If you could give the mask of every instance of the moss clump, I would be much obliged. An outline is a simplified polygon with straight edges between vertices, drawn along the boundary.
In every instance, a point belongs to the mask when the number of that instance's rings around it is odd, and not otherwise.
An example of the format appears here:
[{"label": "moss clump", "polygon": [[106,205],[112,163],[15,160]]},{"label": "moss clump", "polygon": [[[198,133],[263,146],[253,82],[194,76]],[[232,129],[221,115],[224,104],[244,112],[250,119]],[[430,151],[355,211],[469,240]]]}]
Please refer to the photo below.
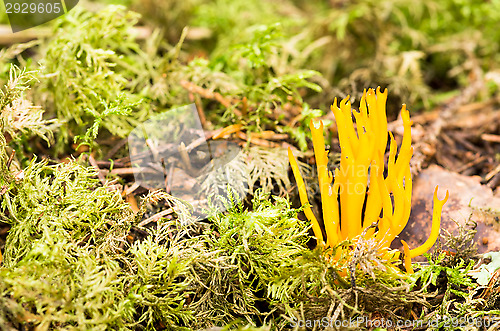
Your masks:
[{"label": "moss clump", "polygon": [[177,242],[175,237],[170,237],[173,228],[159,224],[146,240],[128,244],[127,235],[137,218],[117,193],[99,185],[93,170],[74,162],[52,166],[34,160],[17,179],[11,177],[8,190],[1,195],[2,220],[11,226],[5,245],[3,266],[0,271],[3,280],[0,290],[4,299],[1,311],[4,325],[21,326],[37,326],[45,328],[105,329],[109,327],[127,329],[139,324],[152,328],[156,320],[176,328],[186,325],[192,315],[184,306],[184,290],[187,284],[181,278],[188,270],[187,265],[196,255],[192,248]]},{"label": "moss clump", "polygon": [[194,241],[202,240],[206,246],[203,254],[207,259],[198,261],[193,266],[194,276],[197,281],[191,308],[199,318],[195,327],[205,327],[227,323],[239,318],[251,323],[260,323],[270,322],[274,313],[273,302],[289,299],[288,284],[281,282],[281,277],[293,269],[296,259],[308,250],[306,243],[309,239],[305,223],[297,218],[296,213],[284,198],[274,198],[274,202],[269,201],[269,195],[256,194],[252,211],[243,210],[241,205],[234,206],[225,214],[215,214],[211,219],[212,223],[201,237],[193,238]]},{"label": "moss clump", "polygon": [[[124,137],[134,128],[148,118],[153,112],[168,109],[174,104],[179,105],[188,102],[187,94],[179,84],[178,72],[182,69],[178,62],[180,44],[174,48],[162,41],[158,31],[153,31],[144,46],[137,41],[133,28],[139,19],[140,15],[121,6],[109,6],[95,13],[84,9],[78,6],[57,20],[53,28],[53,35],[42,43],[35,56],[41,65],[40,83],[35,86],[34,100],[43,104],[47,109],[49,114],[56,117],[66,124],[60,128],[57,138],[56,152],[65,151],[65,145],[77,136],[83,136],[96,120],[99,126],[112,135]],[[87,136],[86,142],[91,142],[97,135],[96,127],[90,140]]]},{"label": "moss clump", "polygon": [[[0,50],[0,78],[5,86],[0,97],[0,218],[9,234],[1,246],[4,256],[0,274],[0,329],[191,330],[209,327],[231,330],[289,330],[298,320],[342,321],[351,317],[434,320],[442,315],[449,319],[499,314],[497,283],[482,293],[468,276],[474,251],[470,235],[447,242],[460,252],[444,258],[437,253],[411,277],[400,272],[398,264],[385,264],[373,240],[341,241],[329,249],[353,253],[334,264],[326,252],[308,249],[313,240],[307,223],[286,199],[255,193],[251,206],[229,204],[227,213],[214,212],[208,222],[197,222],[184,203],[162,192],[147,195],[137,213],[132,212],[120,195],[81,160],[57,164],[33,155],[66,154],[72,150],[67,143],[83,141],[93,146],[95,158],[151,115],[194,102],[205,116],[205,130],[235,124],[239,139],[268,146],[284,146],[294,140],[303,151],[307,150],[309,120],[325,114],[314,107],[330,103],[334,95],[360,91],[364,86],[385,85],[396,95],[390,103],[408,100],[428,105],[457,94],[460,87],[468,90],[458,101],[497,92],[499,2],[471,0],[428,1],[419,5],[409,0],[309,1],[226,1],[187,0],[176,3],[160,0],[127,0],[139,10],[143,3],[145,19],[121,6],[101,7],[96,13],[77,7],[54,22],[51,37]],[[240,184],[282,195],[288,190],[287,161],[280,151],[249,147],[235,167],[246,173]],[[164,35],[154,28],[147,40],[137,40],[132,32],[137,22],[148,24],[150,18],[169,30]],[[153,221],[145,213],[155,202],[176,212]],[[46,143],[52,144],[52,133],[56,138],[56,149],[48,150]],[[350,280],[338,275],[348,267]],[[217,175],[205,181],[213,189]],[[125,156],[126,147],[110,154]],[[31,138],[33,134],[43,137],[45,143]],[[148,217],[148,229],[138,226]],[[9,71],[12,62],[23,68]],[[128,168],[124,157],[119,164]]]}]

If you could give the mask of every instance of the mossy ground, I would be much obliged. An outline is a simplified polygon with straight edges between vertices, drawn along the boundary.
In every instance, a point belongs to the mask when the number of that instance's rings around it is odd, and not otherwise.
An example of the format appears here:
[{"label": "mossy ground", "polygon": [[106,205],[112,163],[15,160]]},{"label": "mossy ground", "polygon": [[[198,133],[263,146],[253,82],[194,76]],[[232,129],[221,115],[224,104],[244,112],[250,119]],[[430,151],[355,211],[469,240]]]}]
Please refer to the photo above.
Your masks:
[{"label": "mossy ground", "polygon": [[[0,96],[0,205],[2,265],[0,269],[0,329],[11,330],[183,330],[199,330],[216,327],[232,330],[278,330],[297,329],[340,329],[338,322],[364,319],[363,325],[350,325],[350,329],[373,329],[383,321],[419,321],[431,329],[474,330],[474,323],[488,319],[493,331],[500,315],[497,273],[483,288],[467,273],[478,266],[479,257],[471,244],[472,226],[457,235],[442,238],[446,251],[438,249],[411,277],[402,271],[401,263],[382,260],[373,242],[340,243],[355,253],[355,259],[333,262],[315,244],[310,227],[300,210],[284,147],[295,146],[301,153],[303,173],[313,172],[309,124],[311,118],[322,117],[328,125],[328,107],[334,98],[350,94],[357,99],[364,88],[380,85],[390,90],[389,110],[405,102],[416,112],[441,105],[446,111],[470,102],[498,98],[498,27],[499,3],[479,1],[360,1],[189,1],[131,0],[123,6],[110,6],[108,2],[84,2],[64,16],[45,26],[51,33],[31,42],[6,46],[0,50],[2,92]],[[247,176],[234,183],[227,200],[213,207],[207,219],[197,219],[190,205],[179,197],[132,184],[126,139],[131,130],[149,117],[192,102],[202,113],[202,125],[212,136],[228,125],[239,125],[231,138],[242,145],[242,166]],[[496,163],[486,162],[475,168],[472,174],[488,177]],[[479,145],[492,160],[499,161],[498,145]],[[500,126],[481,127],[480,134],[499,135]],[[239,202],[230,193],[246,190],[247,198]],[[493,174],[488,183],[498,190],[499,179]],[[426,158],[420,166],[440,160],[439,156]],[[329,149],[339,152],[336,140],[331,137]],[[354,270],[351,277],[340,277],[345,269]],[[145,26],[146,38],[133,35]],[[311,200],[318,199],[311,184]]]}]

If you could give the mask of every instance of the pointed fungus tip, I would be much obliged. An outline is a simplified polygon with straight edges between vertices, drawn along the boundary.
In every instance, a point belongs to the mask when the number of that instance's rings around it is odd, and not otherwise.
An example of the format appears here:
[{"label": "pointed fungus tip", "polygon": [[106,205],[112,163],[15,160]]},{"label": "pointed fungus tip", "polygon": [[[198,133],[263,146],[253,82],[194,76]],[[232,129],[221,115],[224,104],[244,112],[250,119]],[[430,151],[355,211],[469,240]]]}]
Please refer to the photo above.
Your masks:
[{"label": "pointed fungus tip", "polygon": [[449,197],[449,192],[447,189],[446,192],[444,199],[440,200],[438,197],[438,190],[439,186],[437,184],[434,191],[434,197],[433,197],[435,201],[439,201],[440,202],[444,205],[447,201]]},{"label": "pointed fungus tip", "polygon": [[317,130],[319,129],[323,129],[323,122],[320,120],[316,122],[314,122],[311,118],[310,126]]}]

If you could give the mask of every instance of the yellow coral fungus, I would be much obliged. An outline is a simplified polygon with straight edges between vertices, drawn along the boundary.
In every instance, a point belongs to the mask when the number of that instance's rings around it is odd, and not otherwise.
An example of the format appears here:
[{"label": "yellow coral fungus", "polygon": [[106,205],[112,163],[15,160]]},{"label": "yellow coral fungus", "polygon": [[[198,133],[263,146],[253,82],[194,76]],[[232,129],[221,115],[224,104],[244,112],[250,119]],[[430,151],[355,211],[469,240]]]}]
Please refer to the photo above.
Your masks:
[{"label": "yellow coral fungus", "polygon": [[403,240],[401,240],[401,242],[403,246],[405,258],[404,263],[405,268],[407,272],[411,274],[415,272],[414,271],[411,265],[410,251],[408,244]]},{"label": "yellow coral fungus", "polygon": [[[410,169],[410,161],[413,151],[411,144],[411,119],[405,105],[401,109],[404,131],[403,138],[399,152],[393,134],[387,130],[386,108],[387,90],[383,92],[379,89],[364,91],[361,101],[359,111],[352,109],[348,97],[342,100],[338,107],[336,98],[331,108],[336,120],[341,151],[341,159],[339,168],[335,170],[335,177],[327,168],[327,153],[324,147],[323,122],[310,124],[317,167],[326,237],[325,241],[319,224],[310,207],[305,208],[306,217],[311,221],[319,246],[334,247],[346,239],[354,239],[373,223],[377,224],[376,228],[367,229],[366,236],[375,238],[379,243],[382,251],[387,251],[392,241],[399,235],[406,225],[410,216],[412,181]],[[438,236],[442,208],[448,197],[448,191],[444,200],[437,200],[437,186],[434,196],[434,209],[431,236],[422,246],[412,250],[404,242],[405,252],[405,267],[411,272],[411,258],[422,254],[431,248]],[[293,155],[289,149],[289,158],[294,175],[297,181],[302,204],[308,204],[306,188]],[[388,137],[390,138],[386,177],[384,177],[384,159]]]},{"label": "yellow coral fungus", "polygon": [[303,205],[307,205],[304,210],[306,217],[311,221],[313,230],[316,237],[318,241],[318,243],[322,244],[323,238],[320,226],[309,205],[309,201],[308,201],[306,188],[303,180],[300,174],[298,166],[296,161],[292,153],[291,149],[288,150],[288,155],[294,175],[296,179],[299,192],[300,199]]},{"label": "yellow coral fungus", "polygon": [[436,186],[434,193],[433,200],[434,205],[433,208],[431,235],[429,237],[422,245],[414,249],[410,250],[407,244],[402,240],[403,245],[405,250],[405,267],[408,273],[413,273],[413,269],[411,267],[411,258],[421,255],[429,250],[433,246],[437,239],[439,235],[442,208],[448,199],[450,193],[447,191],[444,200],[439,200],[437,196],[438,187]]}]

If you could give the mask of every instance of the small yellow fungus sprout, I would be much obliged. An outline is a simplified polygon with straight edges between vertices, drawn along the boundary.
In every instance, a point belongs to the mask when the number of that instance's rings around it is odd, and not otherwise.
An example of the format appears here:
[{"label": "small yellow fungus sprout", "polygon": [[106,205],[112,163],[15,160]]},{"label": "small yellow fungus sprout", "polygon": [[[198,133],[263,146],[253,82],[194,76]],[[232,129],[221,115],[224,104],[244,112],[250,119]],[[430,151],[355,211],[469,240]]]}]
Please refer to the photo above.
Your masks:
[{"label": "small yellow fungus sprout", "polygon": [[[338,108],[336,98],[331,108],[334,114],[338,129],[338,135],[341,151],[340,167],[335,170],[334,176],[328,169],[328,157],[325,147],[322,121],[310,123],[316,160],[322,205],[322,212],[326,236],[326,243],[319,223],[308,205],[305,209],[306,217],[311,221],[313,230],[319,245],[327,248],[336,246],[342,241],[348,239],[354,240],[365,231],[365,238],[375,238],[383,252],[387,253],[392,242],[403,230],[409,219],[411,207],[412,181],[410,166],[410,161],[413,151],[411,144],[411,119],[405,105],[401,109],[404,131],[401,147],[397,155],[397,145],[391,132],[387,128],[386,108],[387,90],[382,93],[378,87],[376,91],[372,89],[364,91],[361,101],[359,111],[352,109],[348,97],[342,100]],[[412,272],[411,265],[411,258],[427,252],[435,242],[439,234],[442,207],[448,198],[448,191],[444,200],[437,200],[437,186],[434,195],[434,206],[431,236],[423,245],[412,250],[403,242],[405,254],[405,266],[408,272]],[[308,204],[306,188],[294,156],[289,148],[288,153],[291,166],[298,185],[300,199],[302,204]],[[387,174],[384,178],[384,157],[387,145],[388,136],[390,137],[389,154],[387,165]],[[374,223],[378,224],[376,228],[367,228]]]}]

